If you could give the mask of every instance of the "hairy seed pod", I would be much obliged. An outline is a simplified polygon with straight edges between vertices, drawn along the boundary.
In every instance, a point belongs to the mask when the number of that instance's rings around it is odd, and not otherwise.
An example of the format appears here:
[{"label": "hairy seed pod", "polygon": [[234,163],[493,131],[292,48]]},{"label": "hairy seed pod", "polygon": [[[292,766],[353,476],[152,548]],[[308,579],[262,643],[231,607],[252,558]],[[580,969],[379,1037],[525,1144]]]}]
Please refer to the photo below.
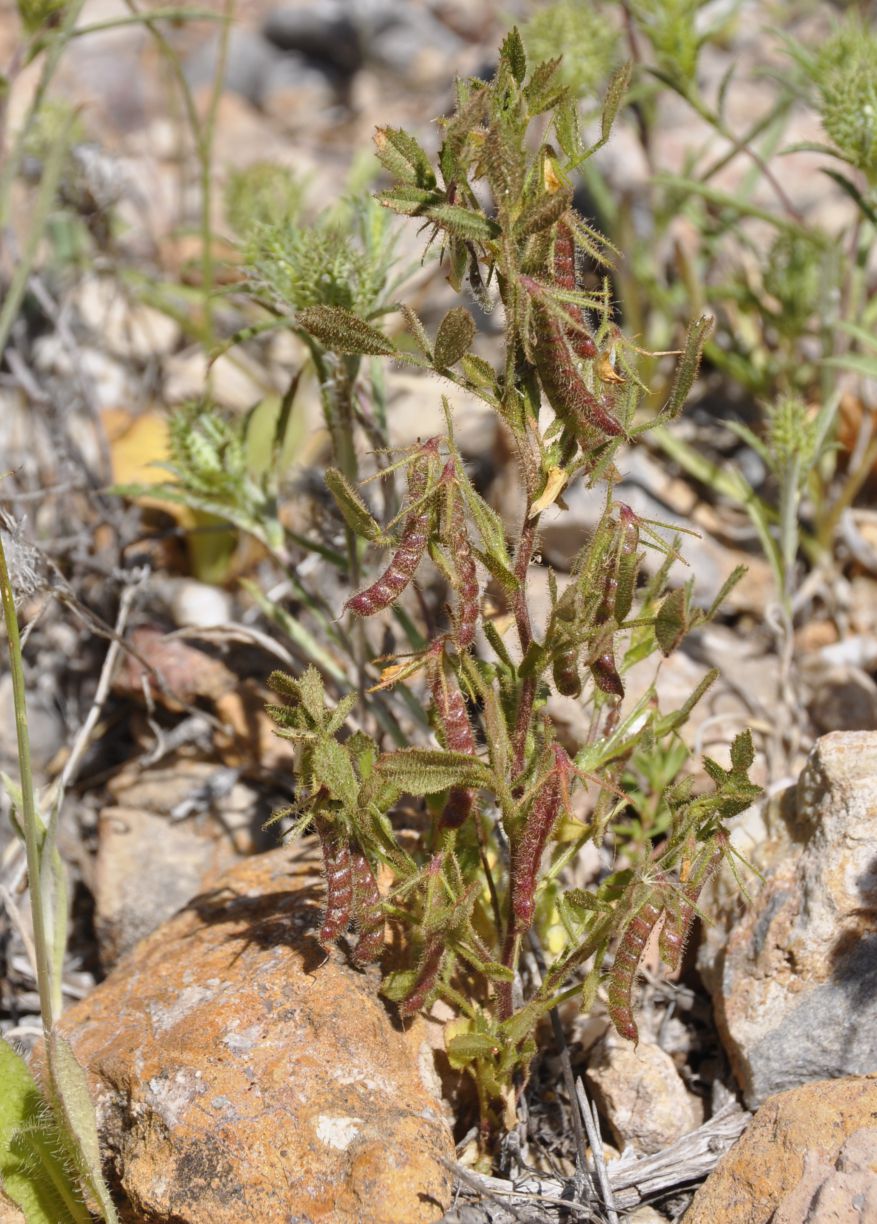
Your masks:
[{"label": "hairy seed pod", "polygon": [[511,895],[514,920],[513,927],[515,934],[524,934],[531,926],[535,908],[535,893],[537,876],[544,850],[559,815],[570,763],[565,750],[556,744],[554,750],[555,762],[541,790],[534,800],[525,821],[523,829],[511,855]]},{"label": "hairy seed pod", "polygon": [[[572,291],[577,290],[577,273],[574,235],[568,224],[561,220],[556,230],[553,267],[554,279],[561,288]],[[590,334],[586,330],[570,327],[565,330],[567,338],[575,354],[582,359],[594,359],[597,355],[597,348]],[[585,328],[585,321],[583,313],[579,307],[567,304],[566,309],[573,320]]]},{"label": "hairy seed pod", "polygon": [[617,949],[609,978],[608,992],[609,1015],[619,1034],[636,1043],[638,1039],[638,1029],[632,1014],[632,994],[635,977],[647,942],[661,915],[661,909],[648,899],[640,908],[627,925]]},{"label": "hairy seed pod", "polygon": [[546,306],[544,290],[531,278],[522,275],[520,282],[532,298],[537,331],[534,358],[541,383],[550,404],[558,416],[580,430],[590,428],[611,436],[623,436],[624,430],[620,423],[585,385],[560,321]]},{"label": "hairy seed pod", "polygon": [[553,678],[558,691],[562,695],[573,698],[577,698],[581,695],[582,687],[582,681],[579,669],[579,660],[580,648],[572,643],[568,643],[554,656],[552,667]]},{"label": "hairy seed pod", "polygon": [[639,527],[636,515],[627,505],[619,502],[619,515],[622,538],[616,578],[616,586],[614,604],[614,618],[619,623],[625,620],[631,609],[636,582],[638,565]]},{"label": "hairy seed pod", "polygon": [[[411,582],[425,551],[429,535],[430,508],[427,502],[407,514],[399,546],[382,576],[371,585],[348,600],[344,607],[361,616],[371,616],[393,604]],[[414,460],[409,469],[408,485],[411,503],[417,503],[426,493],[429,463],[426,456],[421,455]]]},{"label": "hairy seed pod", "polygon": [[681,897],[677,894],[668,900],[662,929],[659,935],[659,951],[661,959],[671,973],[677,971],[696,916],[696,905],[703,888],[723,859],[723,848],[721,844],[696,863],[689,880],[681,885]]},{"label": "hairy seed pod", "polygon": [[617,668],[613,650],[611,645],[589,665],[596,686],[603,692],[620,698],[624,696],[624,686]]},{"label": "hairy seed pod", "polygon": [[353,883],[350,847],[345,833],[321,815],[314,816],[314,824],[321,846],[327,889],[326,907],[319,937],[320,945],[329,946],[346,932],[351,920],[353,903]]},{"label": "hairy seed pod", "polygon": [[400,1012],[402,1016],[414,1015],[424,1007],[439,978],[445,951],[445,943],[442,937],[436,933],[428,939],[419,963],[417,977],[415,984],[408,996],[400,1005]]},{"label": "hairy seed pod", "polygon": [[385,922],[380,893],[370,863],[357,845],[351,848],[351,865],[353,904],[352,908],[353,918],[359,933],[352,955],[355,962],[362,965],[374,962],[381,955],[384,946]]},{"label": "hairy seed pod", "polygon": [[460,651],[466,650],[473,643],[480,611],[480,590],[474,557],[466,523],[463,497],[456,478],[453,460],[449,460],[441,477],[441,483],[447,488],[450,505],[443,533],[443,542],[447,548],[453,573],[453,582],[458,604],[453,614],[454,633],[452,638]]},{"label": "hairy seed pod", "polygon": [[[448,750],[474,755],[476,750],[475,739],[462,692],[449,675],[444,664],[444,643],[440,640],[431,647],[428,671],[431,693],[442,738]],[[459,828],[464,824],[475,805],[475,792],[471,788],[451,787],[441,819],[441,826],[445,828]]]},{"label": "hairy seed pod", "polygon": [[663,925],[659,935],[659,951],[661,960],[672,974],[680,968],[683,952],[689,937],[695,914],[694,908],[702,887],[683,886],[684,900],[678,897],[665,908]]}]

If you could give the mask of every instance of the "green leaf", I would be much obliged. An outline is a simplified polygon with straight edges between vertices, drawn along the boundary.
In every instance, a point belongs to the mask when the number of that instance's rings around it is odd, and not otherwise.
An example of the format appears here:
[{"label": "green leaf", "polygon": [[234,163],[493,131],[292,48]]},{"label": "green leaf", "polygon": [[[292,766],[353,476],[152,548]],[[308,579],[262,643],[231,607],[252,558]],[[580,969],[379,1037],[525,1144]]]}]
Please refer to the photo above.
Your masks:
[{"label": "green leaf", "polygon": [[118,1224],[118,1218],[103,1177],[95,1111],[89,1091],[85,1072],[77,1061],[67,1040],[55,1031],[48,1033],[47,1048],[49,1069],[58,1105],[65,1121],[66,1138],[72,1143],[80,1175],[97,1202],[106,1224]]},{"label": "green leaf", "polygon": [[359,786],[351,761],[344,747],[336,740],[327,736],[318,740],[312,751],[311,764],[315,780],[318,784],[323,786],[348,809],[356,808]]},{"label": "green leaf", "polygon": [[562,62],[562,56],[542,62],[534,69],[530,81],[523,91],[530,115],[535,116],[555,106],[565,92],[565,87],[558,77],[558,70]]},{"label": "green leaf", "polygon": [[389,127],[378,127],[374,137],[377,156],[382,165],[399,180],[426,190],[435,189],[436,179],[431,163],[426,153],[413,136],[403,130]]},{"label": "green leaf", "polygon": [[613,124],[629,87],[632,70],[632,62],[628,61],[616,71],[610,81],[604,101],[601,117],[601,140],[605,143],[609,138]]},{"label": "green leaf", "polygon": [[736,736],[732,744],[730,756],[733,771],[745,773],[754,762],[755,754],[752,738],[751,730],[747,728]]},{"label": "green leaf", "polygon": [[522,84],[526,74],[526,57],[522,40],[517,27],[513,27],[501,45],[500,54],[500,60],[508,65],[512,75],[518,84]]},{"label": "green leaf", "polygon": [[501,1044],[498,1038],[485,1033],[474,1033],[459,1034],[447,1043],[447,1055],[452,1067],[456,1069],[463,1069],[469,1064],[479,1059],[488,1058],[493,1058],[501,1051]]},{"label": "green leaf", "polygon": [[462,369],[471,386],[488,392],[495,397],[497,393],[497,382],[496,373],[492,365],[484,359],[472,353],[467,353],[461,360]]},{"label": "green leaf", "polygon": [[736,567],[723,584],[712,603],[704,615],[704,620],[711,620],[716,614],[733,588],[740,582],[747,572],[747,567],[742,564]]},{"label": "green leaf", "polygon": [[426,213],[430,207],[439,205],[446,198],[442,192],[408,185],[403,185],[380,193],[375,197],[379,203],[401,215],[421,215]]},{"label": "green leaf", "polygon": [[421,320],[414,310],[406,304],[400,304],[398,308],[405,319],[419,349],[428,360],[432,361],[432,349]]},{"label": "green leaf", "polygon": [[497,237],[501,231],[497,223],[490,220],[482,213],[459,205],[445,203],[427,209],[425,215],[455,236],[472,241],[485,242]]},{"label": "green leaf", "polygon": [[654,725],[654,733],[656,737],[660,737],[681,727],[688,719],[692,711],[715,681],[719,678],[720,673],[719,669],[711,669],[700,681],[691,695],[681,707],[656,721]]},{"label": "green leaf", "polygon": [[314,306],[298,311],[296,318],[297,324],[312,335],[329,350],[342,353],[390,356],[396,353],[395,345],[379,330],[343,307]]},{"label": "green leaf", "polygon": [[855,203],[861,212],[872,225],[877,225],[877,211],[872,204],[862,193],[855,183],[837,171],[822,167],[822,172],[838,184],[841,188]]},{"label": "green leaf", "polygon": [[452,366],[465,355],[474,337],[476,328],[473,317],[465,307],[459,306],[449,310],[442,320],[437,333],[434,348],[434,360],[437,368],[446,368]]},{"label": "green leaf", "polygon": [[568,188],[551,193],[544,193],[526,207],[515,222],[514,231],[515,237],[519,238],[545,230],[554,224],[568,211],[572,204],[572,191]]},{"label": "green leaf", "polygon": [[838,357],[825,358],[821,364],[831,367],[849,370],[868,378],[877,378],[877,357],[853,353]]},{"label": "green leaf", "polygon": [[409,795],[426,795],[440,792],[454,786],[491,787],[493,776],[489,768],[479,760],[466,753],[437,750],[411,748],[385,754],[378,759],[377,768],[386,779]]},{"label": "green leaf", "polygon": [[712,316],[703,315],[689,325],[684,350],[677,366],[674,379],[668,399],[662,411],[662,417],[673,419],[680,413],[698,373],[704,346],[713,329],[715,321]]},{"label": "green leaf", "polygon": [[314,723],[318,727],[323,723],[326,711],[325,702],[325,691],[321,675],[314,666],[310,665],[306,670],[298,683],[301,704]]},{"label": "green leaf", "polygon": [[655,621],[655,636],[663,654],[667,657],[677,647],[687,631],[688,625],[686,593],[682,587],[668,594],[658,611]]},{"label": "green leaf", "polygon": [[4,1040],[0,1039],[0,1182],[5,1193],[22,1211],[28,1224],[90,1224],[92,1216],[83,1203],[81,1193],[58,1153],[63,1150],[57,1129],[52,1121],[49,1109],[24,1059]]},{"label": "green leaf", "polygon": [[332,494],[337,506],[345,521],[355,535],[376,543],[386,543],[388,539],[380,525],[374,518],[358,492],[353,488],[339,469],[329,468],[325,475],[326,484]]},{"label": "green leaf", "polygon": [[396,971],[386,975],[381,986],[381,994],[392,1002],[400,1003],[410,996],[418,980],[418,973],[417,969]]}]

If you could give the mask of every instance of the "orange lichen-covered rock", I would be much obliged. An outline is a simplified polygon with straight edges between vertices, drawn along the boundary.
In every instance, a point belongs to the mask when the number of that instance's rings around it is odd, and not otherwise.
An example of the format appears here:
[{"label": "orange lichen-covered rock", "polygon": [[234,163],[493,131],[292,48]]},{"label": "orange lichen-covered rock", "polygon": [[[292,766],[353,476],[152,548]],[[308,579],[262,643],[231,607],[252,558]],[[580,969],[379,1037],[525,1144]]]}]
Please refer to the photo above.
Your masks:
[{"label": "orange lichen-covered rock", "polygon": [[[768,1099],[744,1132],[696,1194],[682,1224],[715,1224],[719,1221],[740,1224],[816,1224],[820,1221],[865,1221],[874,1219],[877,1208],[877,1075],[815,1082],[782,1093]],[[844,1210],[834,1215],[829,1207],[840,1196]]]},{"label": "orange lichen-covered rock", "polygon": [[454,1145],[431,1080],[432,1062],[420,1029],[398,1030],[376,994],[376,979],[348,967],[336,953],[327,959],[317,940],[324,889],[316,864],[300,849],[281,849],[245,861],[141,943],[88,998],[66,1013],[62,1027],[90,1078],[111,1179],[121,1190],[124,1219],[203,1224],[237,1224],[241,1221],[421,1222],[439,1219],[449,1202],[450,1176],[443,1162],[454,1157]]}]

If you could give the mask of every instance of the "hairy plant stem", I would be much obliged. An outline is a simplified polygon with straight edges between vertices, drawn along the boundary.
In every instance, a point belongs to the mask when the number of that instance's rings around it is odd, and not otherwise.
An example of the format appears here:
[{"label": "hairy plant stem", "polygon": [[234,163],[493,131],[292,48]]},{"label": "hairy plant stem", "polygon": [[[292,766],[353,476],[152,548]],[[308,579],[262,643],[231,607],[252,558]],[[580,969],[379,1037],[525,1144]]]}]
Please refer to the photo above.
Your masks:
[{"label": "hairy plant stem", "polygon": [[9,660],[16,731],[22,814],[31,902],[37,982],[43,1027],[47,1034],[54,1025],[59,1011],[54,980],[53,958],[49,942],[49,931],[51,927],[44,910],[41,882],[41,851],[46,831],[36,810],[30,749],[21,643],[13,592],[3,545],[0,537],[0,596],[9,646]]},{"label": "hairy plant stem", "polygon": [[[532,629],[526,593],[526,580],[536,541],[539,515],[530,516],[531,506],[529,498],[515,559],[514,572],[519,584],[513,609],[522,655],[526,654],[533,640]],[[529,675],[524,678],[521,688],[513,742],[513,771],[516,776],[523,772],[527,737],[531,722],[536,689],[536,679],[534,675]]]}]

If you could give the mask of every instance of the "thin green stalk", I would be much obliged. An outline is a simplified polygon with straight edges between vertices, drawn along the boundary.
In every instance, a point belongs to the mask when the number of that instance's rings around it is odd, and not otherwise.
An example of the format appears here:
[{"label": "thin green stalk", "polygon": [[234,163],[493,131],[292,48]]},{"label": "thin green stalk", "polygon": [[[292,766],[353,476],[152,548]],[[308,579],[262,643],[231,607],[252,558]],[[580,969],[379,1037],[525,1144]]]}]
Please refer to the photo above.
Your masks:
[{"label": "thin green stalk", "polygon": [[168,6],[163,8],[153,9],[147,14],[133,14],[127,17],[113,18],[78,27],[72,32],[71,37],[76,38],[133,25],[142,25],[149,21],[166,20],[178,22],[188,20],[223,21],[224,17],[211,10],[205,9]]},{"label": "thin green stalk", "polygon": [[10,194],[13,183],[19,172],[27,140],[36,118],[39,113],[61,56],[69,41],[85,0],[71,0],[62,24],[50,40],[39,81],[26,114],[18,129],[13,147],[5,163],[0,170],[0,237],[9,217]]},{"label": "thin green stalk", "polygon": [[31,902],[37,982],[44,1030],[48,1032],[53,1026],[57,1017],[53,987],[52,958],[41,890],[41,850],[45,829],[36,810],[27,718],[26,696],[20,636],[13,593],[3,543],[0,536],[0,591],[9,649],[21,795],[22,823],[24,833]]},{"label": "thin green stalk", "polygon": [[55,200],[69,134],[73,117],[68,117],[52,146],[43,168],[43,172],[24,249],[21,253],[0,311],[0,355],[4,352],[9,333],[17,317],[27,286],[47,218]]}]

